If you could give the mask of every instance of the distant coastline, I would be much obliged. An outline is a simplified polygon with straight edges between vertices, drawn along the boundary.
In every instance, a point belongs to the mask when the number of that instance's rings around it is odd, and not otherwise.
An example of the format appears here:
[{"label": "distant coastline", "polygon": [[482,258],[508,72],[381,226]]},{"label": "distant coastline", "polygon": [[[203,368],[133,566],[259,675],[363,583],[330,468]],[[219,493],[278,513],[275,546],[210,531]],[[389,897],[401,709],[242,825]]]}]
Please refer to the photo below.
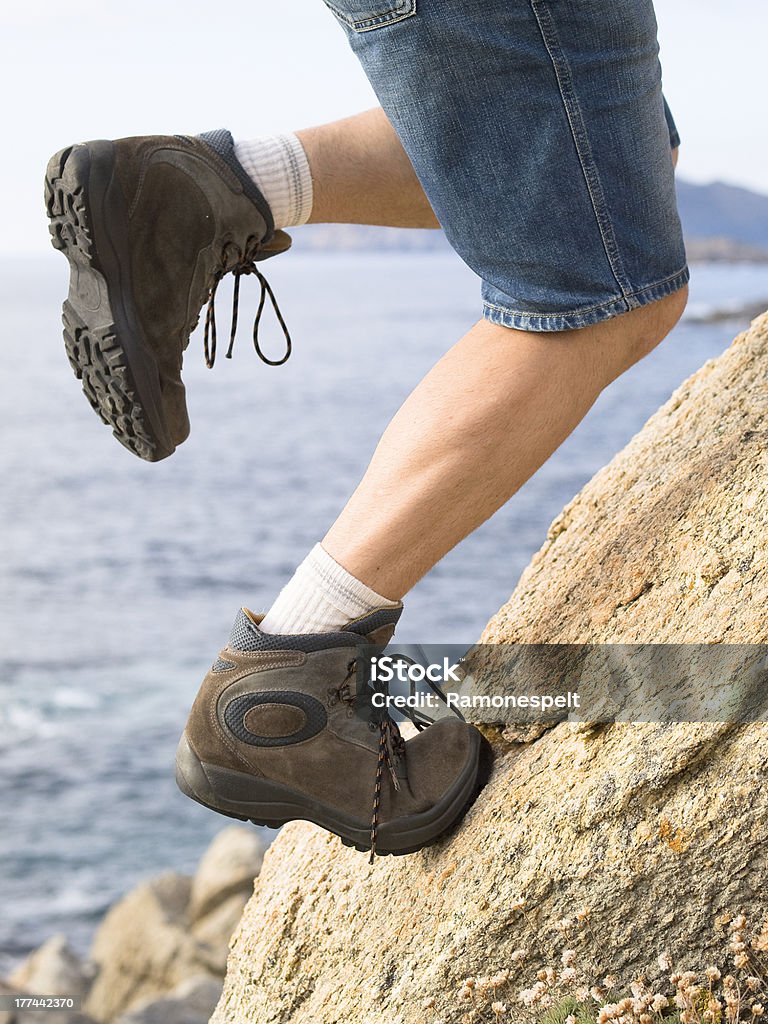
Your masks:
[{"label": "distant coastline", "polygon": [[[768,196],[735,186],[722,183],[700,185],[684,181],[678,181],[678,196],[688,255],[690,262],[768,263]],[[451,250],[442,230],[409,229],[347,224],[304,225],[292,231],[297,249],[307,251],[445,252]]]},{"label": "distant coastline", "polygon": [[[291,231],[297,251],[380,252],[436,253],[452,251],[443,231],[423,229],[405,229],[370,226],[329,224],[325,225],[307,225]],[[762,247],[724,236],[701,237],[686,236],[686,247],[689,261],[701,263],[768,263],[768,246]]]}]

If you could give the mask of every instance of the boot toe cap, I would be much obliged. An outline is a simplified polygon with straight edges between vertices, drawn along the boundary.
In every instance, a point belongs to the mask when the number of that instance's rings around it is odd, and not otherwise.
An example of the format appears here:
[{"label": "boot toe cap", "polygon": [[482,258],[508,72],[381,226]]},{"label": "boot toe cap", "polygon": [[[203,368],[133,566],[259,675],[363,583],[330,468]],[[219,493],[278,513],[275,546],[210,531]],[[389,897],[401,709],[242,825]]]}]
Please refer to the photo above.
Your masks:
[{"label": "boot toe cap", "polygon": [[442,719],[407,742],[406,755],[410,788],[417,798],[429,805],[437,804],[449,790],[462,784],[470,774],[476,774],[478,769],[481,737],[474,727],[456,719]]}]

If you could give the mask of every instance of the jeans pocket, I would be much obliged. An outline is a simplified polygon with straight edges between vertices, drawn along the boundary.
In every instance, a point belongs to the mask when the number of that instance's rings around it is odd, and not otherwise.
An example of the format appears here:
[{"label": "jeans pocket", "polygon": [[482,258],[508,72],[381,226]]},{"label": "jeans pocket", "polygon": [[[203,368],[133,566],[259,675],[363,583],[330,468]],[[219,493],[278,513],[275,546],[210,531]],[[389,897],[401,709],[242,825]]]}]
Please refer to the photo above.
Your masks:
[{"label": "jeans pocket", "polygon": [[344,25],[356,32],[367,32],[408,18],[416,14],[416,0],[322,0],[326,5]]}]

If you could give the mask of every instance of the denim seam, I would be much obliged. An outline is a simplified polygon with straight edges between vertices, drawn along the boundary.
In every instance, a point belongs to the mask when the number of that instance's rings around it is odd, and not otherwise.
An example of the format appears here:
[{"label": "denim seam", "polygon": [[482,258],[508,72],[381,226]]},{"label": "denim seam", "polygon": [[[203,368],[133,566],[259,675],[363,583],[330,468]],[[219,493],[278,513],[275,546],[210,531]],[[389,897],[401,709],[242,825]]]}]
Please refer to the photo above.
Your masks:
[{"label": "denim seam", "polygon": [[326,4],[341,21],[356,32],[363,33],[379,28],[385,25],[397,23],[416,14],[416,0],[399,0],[398,6],[405,8],[401,11],[395,10],[384,11],[378,14],[360,18],[345,14],[341,11],[329,0],[323,0]]},{"label": "denim seam", "polygon": [[599,310],[608,309],[621,302],[626,302],[626,298],[642,296],[679,280],[681,287],[688,279],[688,268],[685,264],[680,270],[673,274],[652,283],[640,289],[634,290],[626,294],[618,295],[604,302],[585,307],[554,313],[541,313],[519,310],[503,306],[484,300],[483,304],[484,308],[490,311],[496,311],[504,315],[525,317],[534,320],[554,320],[587,314]]},{"label": "denim seam", "polygon": [[670,275],[642,288],[633,290],[629,294],[630,297],[640,296],[661,286],[674,281],[683,276],[689,276],[687,264],[684,264],[678,271]]},{"label": "denim seam", "polygon": [[576,93],[570,66],[561,46],[551,14],[540,0],[530,0],[531,8],[536,19],[555,74],[574,143],[583,172],[596,222],[611,271],[625,299],[629,299],[632,295],[608,210],[602,185],[591,148],[581,109]]}]

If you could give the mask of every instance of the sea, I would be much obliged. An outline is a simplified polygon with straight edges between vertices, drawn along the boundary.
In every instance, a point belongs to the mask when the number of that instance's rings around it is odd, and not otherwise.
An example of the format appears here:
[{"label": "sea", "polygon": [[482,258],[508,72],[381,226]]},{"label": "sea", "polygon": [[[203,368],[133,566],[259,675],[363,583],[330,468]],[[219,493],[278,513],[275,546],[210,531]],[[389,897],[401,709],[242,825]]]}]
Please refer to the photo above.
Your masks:
[{"label": "sea", "polygon": [[[358,481],[383,427],[418,379],[479,315],[479,283],[451,253],[297,252],[265,266],[295,342],[289,363],[275,369],[260,362],[251,348],[250,327],[258,292],[255,280],[243,280],[239,333],[232,361],[220,355],[212,372],[204,366],[200,331],[193,336],[185,367],[193,434],[169,460],[145,464],[120,447],[86,404],[67,362],[60,335],[60,304],[66,290],[67,266],[58,254],[4,259],[0,268],[4,354],[0,399],[0,608],[0,977],[52,933],[64,933],[77,951],[86,953],[96,924],[110,905],[141,880],[166,870],[191,872],[212,837],[227,822],[177,793],[172,770],[175,746],[199,683],[222,645],[240,605],[264,610],[312,545],[321,537]],[[409,595],[398,635],[401,642],[471,644],[508,595],[560,509],[620,449],[689,374],[723,351],[756,309],[768,307],[768,265],[695,264],[687,315],[662,346],[608,389],[573,435],[508,505],[442,561]],[[271,320],[264,330],[265,349],[280,355],[280,334]],[[223,283],[217,303],[220,332],[226,334],[228,293]]]}]

